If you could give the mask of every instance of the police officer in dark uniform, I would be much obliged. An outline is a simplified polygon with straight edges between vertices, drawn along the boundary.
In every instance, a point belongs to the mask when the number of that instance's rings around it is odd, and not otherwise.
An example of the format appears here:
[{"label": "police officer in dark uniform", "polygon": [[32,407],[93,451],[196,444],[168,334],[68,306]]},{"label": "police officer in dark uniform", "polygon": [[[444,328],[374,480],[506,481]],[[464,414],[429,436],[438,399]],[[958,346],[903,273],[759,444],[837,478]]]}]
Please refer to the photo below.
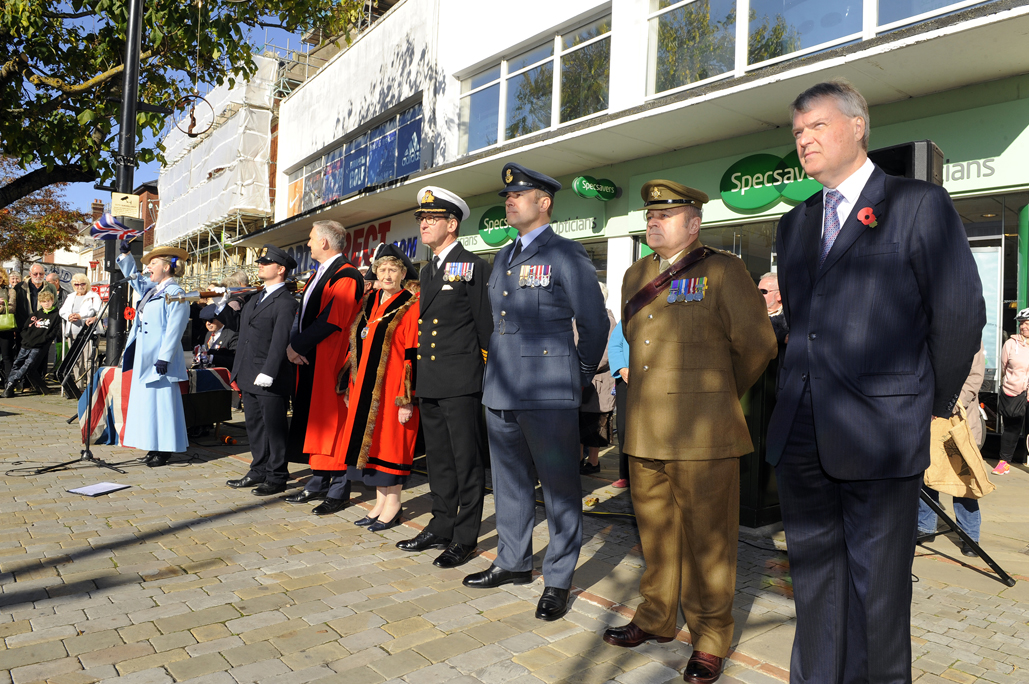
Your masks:
[{"label": "police officer in dark uniform", "polygon": [[413,538],[397,543],[397,547],[411,552],[434,548],[446,549],[433,563],[438,567],[449,568],[464,564],[474,553],[480,528],[485,483],[481,391],[486,354],[493,325],[487,288],[491,270],[489,263],[465,249],[457,239],[459,224],[470,212],[462,198],[442,188],[428,186],[418,191],[419,208],[415,214],[423,243],[433,251],[433,257],[420,273],[421,292],[416,387],[427,458],[433,515],[425,530]]},{"label": "police officer in dark uniform", "polygon": [[[498,252],[489,285],[494,324],[484,382],[483,393],[491,459],[498,540],[497,560],[488,570],[465,577],[464,584],[471,587],[495,587],[506,583],[530,583],[532,567],[532,531],[535,521],[535,473],[543,487],[550,537],[543,569],[545,588],[536,610],[536,618],[555,621],[567,612],[568,592],[581,546],[582,524],[578,415],[584,386],[590,385],[607,344],[609,323],[595,268],[581,244],[556,235],[550,226],[554,197],[561,186],[555,179],[509,162],[502,171],[507,222],[520,233],[516,241]],[[576,345],[572,324],[574,318],[579,337]]]},{"label": "police officer in dark uniform", "polygon": [[275,245],[265,245],[264,253],[258,259],[258,276],[264,283],[264,290],[252,296],[242,308],[235,360],[231,377],[242,391],[247,430],[252,452],[252,463],[246,477],[226,482],[230,487],[241,488],[258,485],[252,492],[260,497],[284,492],[289,474],[286,453],[289,428],[287,418],[288,400],[293,390],[296,374],[286,356],[286,349],[290,341],[290,332],[298,307],[296,299],[285,287],[285,276],[298,265],[292,257]]}]

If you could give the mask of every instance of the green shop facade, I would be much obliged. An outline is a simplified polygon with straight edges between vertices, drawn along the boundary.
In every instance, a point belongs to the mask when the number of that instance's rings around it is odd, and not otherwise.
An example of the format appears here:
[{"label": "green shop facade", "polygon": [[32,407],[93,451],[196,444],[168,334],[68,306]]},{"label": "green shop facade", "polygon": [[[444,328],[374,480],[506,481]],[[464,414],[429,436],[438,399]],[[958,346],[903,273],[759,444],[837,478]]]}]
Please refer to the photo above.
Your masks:
[{"label": "green shop facade", "polygon": [[[701,238],[703,243],[738,254],[755,280],[775,269],[774,238],[778,218],[822,187],[802,172],[788,127],[773,130],[729,139],[560,177],[564,187],[556,196],[552,225],[557,233],[582,243],[596,266],[599,279],[610,288],[608,305],[620,319],[622,275],[632,262],[650,252],[645,243],[645,216],[639,189],[653,178],[667,178],[705,191],[712,199],[705,207]],[[1026,306],[1029,275],[1029,76],[1020,76],[872,108],[870,150],[930,139],[944,155],[939,175],[962,219],[981,275],[988,316],[983,339],[987,360],[987,372],[982,390],[984,402],[993,407],[1000,382],[999,365],[1001,345],[1014,328],[1014,313]],[[757,452],[743,459],[741,522],[752,527],[775,522],[779,517],[773,473],[763,466],[764,433],[773,400],[770,374],[743,399]],[[467,198],[472,213],[461,225],[460,241],[469,249],[490,258],[517,234],[504,221],[503,201],[494,193]]]}]

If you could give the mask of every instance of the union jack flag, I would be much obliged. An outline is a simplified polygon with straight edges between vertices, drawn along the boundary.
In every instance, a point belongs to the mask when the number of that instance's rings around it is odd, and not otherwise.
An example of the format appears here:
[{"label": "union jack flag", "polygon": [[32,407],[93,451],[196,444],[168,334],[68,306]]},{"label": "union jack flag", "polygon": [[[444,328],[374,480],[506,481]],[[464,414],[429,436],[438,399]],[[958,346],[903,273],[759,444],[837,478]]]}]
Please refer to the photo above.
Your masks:
[{"label": "union jack flag", "polygon": [[115,239],[122,240],[136,237],[142,234],[142,230],[135,230],[128,228],[117,220],[112,214],[105,214],[93,224],[90,233],[93,238],[102,240]]}]

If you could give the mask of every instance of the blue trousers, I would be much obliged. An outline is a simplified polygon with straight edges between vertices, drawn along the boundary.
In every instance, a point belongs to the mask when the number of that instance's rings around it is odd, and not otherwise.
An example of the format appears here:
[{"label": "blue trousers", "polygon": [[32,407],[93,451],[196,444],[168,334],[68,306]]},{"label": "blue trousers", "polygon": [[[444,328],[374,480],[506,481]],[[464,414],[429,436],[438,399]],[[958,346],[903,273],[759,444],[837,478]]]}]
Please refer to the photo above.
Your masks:
[{"label": "blue trousers", "polygon": [[8,383],[14,383],[26,376],[32,381],[36,379],[41,379],[34,367],[42,350],[41,348],[28,348],[22,347],[19,352],[14,362],[12,370],[8,379]]},{"label": "blue trousers", "polygon": [[[981,514],[978,499],[953,497],[953,505],[956,521],[959,527],[975,541],[979,542],[981,519]],[[920,499],[919,508],[918,529],[920,533],[935,533],[937,529],[937,515]],[[926,488],[931,498],[939,503],[939,492]]]},{"label": "blue trousers", "polygon": [[529,410],[502,410],[487,409],[486,421],[491,457],[498,545],[496,566],[511,571],[528,571],[533,569],[532,531],[535,524],[535,484],[537,475],[542,486],[550,538],[543,564],[545,586],[566,589],[570,587],[582,543],[582,494],[578,460],[579,442],[577,409]]}]

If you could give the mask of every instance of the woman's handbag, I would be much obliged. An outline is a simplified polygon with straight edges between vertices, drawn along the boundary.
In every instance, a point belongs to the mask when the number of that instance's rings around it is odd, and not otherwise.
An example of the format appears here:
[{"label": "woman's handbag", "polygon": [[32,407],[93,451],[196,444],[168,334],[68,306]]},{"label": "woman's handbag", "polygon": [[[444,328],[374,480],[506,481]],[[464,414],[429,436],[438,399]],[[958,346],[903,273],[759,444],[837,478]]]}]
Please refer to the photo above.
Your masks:
[{"label": "woman's handbag", "polygon": [[959,415],[948,418],[933,418],[931,425],[931,464],[924,474],[924,485],[934,490],[957,497],[978,499],[993,491],[997,487],[989,480],[982,457],[968,424],[965,408],[958,402]]},{"label": "woman's handbag", "polygon": [[1024,416],[1026,411],[1027,395],[1026,390],[1015,396],[1008,396],[1002,389],[998,395],[998,402],[1001,415],[1006,418],[1020,418]]},{"label": "woman's handbag", "polygon": [[9,312],[9,305],[7,301],[0,300],[0,304],[3,304],[3,313],[0,313],[0,332],[13,330],[16,329],[16,323],[14,314]]}]

